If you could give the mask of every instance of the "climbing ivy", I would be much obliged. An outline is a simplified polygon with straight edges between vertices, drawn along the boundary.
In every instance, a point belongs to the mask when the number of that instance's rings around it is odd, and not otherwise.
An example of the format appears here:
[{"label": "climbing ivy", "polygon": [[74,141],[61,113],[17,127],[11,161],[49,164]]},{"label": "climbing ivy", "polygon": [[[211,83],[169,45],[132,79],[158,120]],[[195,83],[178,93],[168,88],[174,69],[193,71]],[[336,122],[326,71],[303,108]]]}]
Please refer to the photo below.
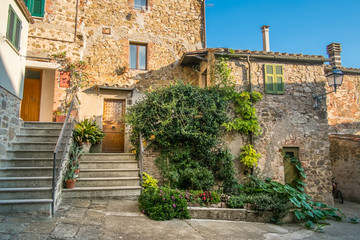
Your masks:
[{"label": "climbing ivy", "polygon": [[204,89],[179,83],[147,94],[143,100],[129,109],[127,117],[128,122],[132,125],[132,133],[131,140],[132,144],[138,148],[139,144],[139,134],[141,133],[146,140],[150,139],[153,135],[152,146],[161,153],[155,161],[170,186],[185,189],[189,189],[206,190],[211,189],[216,178],[224,181],[224,184],[230,184],[234,183],[234,174],[233,163],[227,160],[232,158],[230,152],[223,145],[219,139],[222,124],[227,121],[228,117],[226,112],[228,103],[226,99],[226,93],[223,89],[216,86]]},{"label": "climbing ivy", "polygon": [[254,150],[252,145],[248,144],[241,148],[240,161],[246,166],[250,168],[254,166],[255,164],[257,167],[258,163],[258,159],[262,156],[259,154],[255,152],[257,151]]}]

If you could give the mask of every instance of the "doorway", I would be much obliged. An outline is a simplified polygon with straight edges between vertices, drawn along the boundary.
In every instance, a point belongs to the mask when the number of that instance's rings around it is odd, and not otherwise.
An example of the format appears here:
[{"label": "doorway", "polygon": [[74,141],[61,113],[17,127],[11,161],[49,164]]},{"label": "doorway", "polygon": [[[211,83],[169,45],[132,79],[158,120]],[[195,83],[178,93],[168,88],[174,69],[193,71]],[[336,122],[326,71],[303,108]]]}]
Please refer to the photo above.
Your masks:
[{"label": "doorway", "polygon": [[23,98],[21,104],[20,117],[25,121],[39,121],[40,115],[41,88],[42,84],[42,70],[26,70],[25,75],[24,85]]},{"label": "doorway", "polygon": [[125,100],[111,99],[104,99],[103,122],[103,130],[105,134],[105,137],[102,142],[102,152],[107,153],[124,153],[125,125]]},{"label": "doorway", "polygon": [[300,178],[299,170],[296,167],[291,161],[291,158],[295,158],[299,159],[299,148],[297,147],[284,147],[283,150],[284,159],[283,159],[285,178],[285,184],[288,184],[293,187],[296,187],[296,181],[297,177],[299,180]]}]

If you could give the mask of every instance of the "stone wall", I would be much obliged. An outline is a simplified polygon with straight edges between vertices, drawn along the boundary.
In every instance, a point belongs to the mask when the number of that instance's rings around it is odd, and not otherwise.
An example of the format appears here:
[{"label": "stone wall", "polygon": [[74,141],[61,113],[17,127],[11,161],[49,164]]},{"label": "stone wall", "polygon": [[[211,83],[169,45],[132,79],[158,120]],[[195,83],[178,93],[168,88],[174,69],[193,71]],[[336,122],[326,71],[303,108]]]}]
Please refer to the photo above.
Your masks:
[{"label": "stone wall", "polygon": [[360,203],[360,136],[348,135],[330,135],[330,155],[332,172],[334,177],[336,177],[335,181],[338,182],[338,188],[342,193],[345,200],[353,201],[359,203]]},{"label": "stone wall", "polygon": [[11,142],[14,140],[16,132],[17,132],[21,124],[19,117],[20,113],[20,104],[21,100],[17,97],[0,86],[0,159],[5,156],[6,149],[11,147]]},{"label": "stone wall", "polygon": [[[331,163],[330,165],[327,113],[326,104],[322,104],[320,109],[313,109],[313,95],[325,94],[325,79],[324,68],[322,64],[288,61],[267,61],[251,59],[251,81],[253,90],[260,92],[264,97],[256,106],[262,132],[259,136],[254,136],[254,148],[262,155],[259,161],[259,170],[263,176],[272,178],[281,183],[285,183],[282,149],[286,147],[298,147],[300,160],[307,176],[305,190],[315,200],[333,204],[331,193]],[[264,87],[264,64],[283,64],[285,88],[285,95],[275,95],[265,94]],[[249,142],[248,137],[231,132],[223,136],[233,155],[238,178],[241,182],[247,170],[239,161],[240,148]],[[239,89],[244,90],[248,88],[248,63],[244,60],[229,60],[229,66],[232,70],[232,74]],[[209,56],[209,61],[201,64],[199,75],[206,69],[210,74],[213,62]],[[150,162],[144,170],[158,177],[157,169],[154,164]],[[153,161],[157,157],[153,153],[144,158],[149,161]],[[190,80],[196,82],[196,77],[191,76]]]},{"label": "stone wall", "polygon": [[[341,69],[345,74],[342,85],[337,91],[337,93],[333,93],[328,95],[327,103],[328,107],[328,116],[330,128],[330,133],[337,134],[349,134],[360,135],[360,71],[359,69],[358,74],[345,72],[347,70],[343,68]],[[328,91],[332,91],[333,89],[328,88]]]}]

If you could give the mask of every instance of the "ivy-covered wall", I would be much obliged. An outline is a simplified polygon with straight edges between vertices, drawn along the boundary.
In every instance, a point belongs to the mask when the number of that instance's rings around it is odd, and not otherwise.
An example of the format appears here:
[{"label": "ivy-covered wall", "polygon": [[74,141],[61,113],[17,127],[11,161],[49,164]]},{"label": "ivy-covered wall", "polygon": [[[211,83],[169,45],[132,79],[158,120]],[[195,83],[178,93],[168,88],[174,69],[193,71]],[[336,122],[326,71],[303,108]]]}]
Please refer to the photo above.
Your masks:
[{"label": "ivy-covered wall", "polygon": [[[320,109],[313,109],[313,95],[321,94],[325,92],[325,84],[324,69],[322,64],[313,64],[301,62],[267,61],[251,59],[251,81],[253,90],[263,94],[263,99],[255,105],[261,128],[261,134],[254,137],[254,147],[261,155],[259,162],[259,168],[264,175],[272,178],[279,182],[284,183],[284,168],[282,151],[283,147],[298,147],[300,160],[307,176],[306,183],[308,184],[305,188],[306,192],[316,200],[332,203],[332,198],[329,192],[331,191],[331,171],[329,155],[329,149],[328,128],[326,106],[323,102]],[[284,78],[284,94],[279,95],[269,94],[265,93],[264,76],[264,64],[279,64],[283,66]],[[236,83],[242,89],[247,88],[249,79],[247,72],[249,66],[246,60],[230,59],[229,64]],[[238,157],[239,151],[238,144],[243,144],[246,140],[239,141],[233,136],[229,136],[228,139],[230,146],[238,146],[234,150],[233,154]],[[236,164],[240,169],[239,176],[243,175],[240,164]]]}]

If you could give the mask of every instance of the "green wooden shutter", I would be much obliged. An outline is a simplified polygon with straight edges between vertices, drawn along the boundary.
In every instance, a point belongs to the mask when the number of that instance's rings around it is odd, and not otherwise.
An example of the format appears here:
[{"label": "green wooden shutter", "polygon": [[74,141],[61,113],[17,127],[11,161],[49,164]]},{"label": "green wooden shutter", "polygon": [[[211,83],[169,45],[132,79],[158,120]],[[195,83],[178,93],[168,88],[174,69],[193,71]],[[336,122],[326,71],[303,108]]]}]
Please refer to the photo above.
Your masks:
[{"label": "green wooden shutter", "polygon": [[283,66],[279,65],[265,64],[264,68],[265,76],[265,93],[272,94],[284,94],[284,83],[283,70]]},{"label": "green wooden shutter", "polygon": [[31,12],[33,16],[42,17],[44,16],[44,10],[45,0],[32,0],[33,6],[32,5],[32,10]]},{"label": "green wooden shutter", "polygon": [[15,15],[11,8],[12,7],[9,7],[8,16],[7,35],[6,33],[7,38],[11,41],[12,40],[14,24],[14,19]]},{"label": "green wooden shutter", "polygon": [[16,21],[15,35],[14,42],[15,47],[19,50],[20,48],[20,42],[21,32],[22,26],[21,22],[19,18],[17,18]]}]

